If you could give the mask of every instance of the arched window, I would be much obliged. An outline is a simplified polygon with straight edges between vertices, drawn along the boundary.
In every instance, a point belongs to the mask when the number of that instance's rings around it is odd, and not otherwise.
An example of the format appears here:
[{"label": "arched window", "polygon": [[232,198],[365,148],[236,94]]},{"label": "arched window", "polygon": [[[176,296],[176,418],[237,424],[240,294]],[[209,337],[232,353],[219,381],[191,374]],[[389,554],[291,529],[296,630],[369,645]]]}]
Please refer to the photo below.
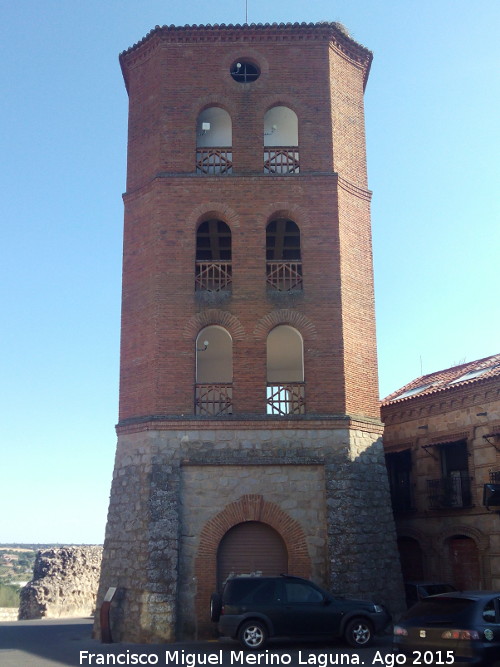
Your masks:
[{"label": "arched window", "polygon": [[303,340],[301,334],[294,328],[288,325],[280,325],[271,330],[267,338],[267,414],[278,415],[305,414],[305,397],[303,351]]},{"label": "arched window", "polygon": [[196,266],[195,289],[199,291],[217,292],[230,289],[232,281],[231,251],[231,231],[229,227],[224,221],[217,219],[207,219],[199,225],[196,236]]},{"label": "arched window", "polygon": [[300,170],[298,143],[298,119],[294,111],[284,106],[276,106],[267,111],[264,118],[264,174],[298,174]]},{"label": "arched window", "polygon": [[200,174],[225,175],[232,172],[232,126],[231,119],[227,111],[218,107],[211,107],[202,111],[198,116],[196,128],[196,144],[197,148],[196,161],[196,172]]},{"label": "arched window", "polygon": [[286,218],[279,217],[271,220],[267,226],[266,233],[267,285],[279,291],[301,290],[303,285],[302,278],[302,269],[300,239],[300,230],[295,222]]},{"label": "arched window", "polygon": [[232,414],[232,338],[225,328],[213,324],[201,330],[196,339],[196,382],[195,413],[199,415],[208,415],[215,416]]}]

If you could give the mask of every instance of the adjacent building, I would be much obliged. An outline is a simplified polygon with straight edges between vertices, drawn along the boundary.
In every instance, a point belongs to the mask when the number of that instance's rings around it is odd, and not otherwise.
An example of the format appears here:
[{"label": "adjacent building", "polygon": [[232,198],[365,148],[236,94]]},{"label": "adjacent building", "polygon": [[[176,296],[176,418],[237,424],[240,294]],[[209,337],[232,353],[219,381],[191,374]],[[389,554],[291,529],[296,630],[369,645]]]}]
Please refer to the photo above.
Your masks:
[{"label": "adjacent building", "polygon": [[437,580],[451,583],[460,589],[500,589],[500,499],[494,488],[484,488],[487,484],[500,485],[500,355],[495,355],[417,378],[385,399],[382,405],[382,418],[385,425],[384,442],[403,573],[405,580]]}]

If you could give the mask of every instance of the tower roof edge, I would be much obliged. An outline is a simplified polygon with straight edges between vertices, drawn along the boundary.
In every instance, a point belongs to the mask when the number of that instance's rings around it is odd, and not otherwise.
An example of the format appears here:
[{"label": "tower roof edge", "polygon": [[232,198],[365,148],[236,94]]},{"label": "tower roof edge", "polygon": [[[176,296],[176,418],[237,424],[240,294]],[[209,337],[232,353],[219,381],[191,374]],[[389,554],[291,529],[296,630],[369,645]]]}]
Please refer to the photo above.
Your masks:
[{"label": "tower roof edge", "polygon": [[345,54],[363,66],[365,83],[368,77],[373,55],[371,51],[353,39],[341,23],[324,21],[313,23],[270,23],[190,25],[178,26],[172,25],[156,26],[137,43],[120,53],[119,58],[125,81],[127,81],[126,72],[128,61],[144,49],[150,47],[159,42],[188,43],[219,41],[229,42],[232,36],[240,42],[247,37],[254,43],[255,38],[261,41],[271,41],[285,37],[291,40],[308,38],[314,41],[322,40],[332,42]]}]

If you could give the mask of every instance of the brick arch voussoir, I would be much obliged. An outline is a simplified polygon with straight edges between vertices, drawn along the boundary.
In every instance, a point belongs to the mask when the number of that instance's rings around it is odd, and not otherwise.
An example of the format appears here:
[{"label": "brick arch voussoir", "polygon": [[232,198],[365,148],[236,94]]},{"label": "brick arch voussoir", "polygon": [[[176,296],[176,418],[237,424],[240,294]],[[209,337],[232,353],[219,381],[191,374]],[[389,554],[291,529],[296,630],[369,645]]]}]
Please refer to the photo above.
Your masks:
[{"label": "brick arch voussoir", "polygon": [[489,546],[489,537],[477,528],[472,527],[460,524],[455,524],[443,529],[438,539],[438,547],[440,552],[444,553],[450,539],[456,536],[462,535],[472,539],[480,552],[484,552]]},{"label": "brick arch voussoir", "polygon": [[195,231],[201,219],[205,217],[207,214],[214,215],[228,224],[230,228],[238,228],[240,225],[240,216],[235,210],[226,203],[218,201],[205,201],[200,203],[190,211],[186,218],[187,228]]},{"label": "brick arch voussoir", "polygon": [[197,98],[192,101],[191,113],[196,119],[201,112],[209,108],[216,107],[223,109],[228,113],[233,121],[231,110],[234,105],[230,99],[223,95],[208,95],[203,97]]},{"label": "brick arch voussoir", "polygon": [[311,576],[311,562],[304,532],[299,522],[288,515],[276,504],[265,500],[263,496],[255,494],[247,494],[226,506],[226,508],[207,521],[200,534],[198,551],[195,561],[195,575],[198,583],[195,604],[195,610],[201,637],[210,635],[214,628],[206,621],[210,600],[210,594],[216,590],[217,551],[221,540],[230,529],[239,524],[250,521],[260,521],[269,525],[279,533],[285,543],[288,553],[289,569],[291,573],[308,578]]},{"label": "brick arch voussoir", "polygon": [[300,523],[288,515],[276,504],[265,500],[262,495],[248,494],[231,503],[227,507],[206,523],[200,535],[198,556],[216,555],[217,550],[220,542],[229,529],[241,523],[252,521],[260,521],[269,525],[281,535],[285,542],[289,555],[289,561],[293,562],[294,554],[299,553],[308,553],[306,538]]},{"label": "brick arch voussoir", "polygon": [[264,218],[266,227],[269,221],[277,217],[292,219],[301,229],[305,225],[310,225],[310,217],[307,211],[301,206],[284,201],[272,201],[264,209],[262,214]]},{"label": "brick arch voussoir", "polygon": [[256,113],[261,113],[263,119],[266,112],[277,106],[283,106],[288,108],[295,112],[298,118],[299,126],[301,118],[305,115],[306,110],[302,101],[295,96],[284,94],[272,94],[264,97],[256,109]]},{"label": "brick arch voussoir", "polygon": [[305,340],[316,338],[317,334],[316,327],[312,321],[303,314],[291,309],[279,309],[269,313],[258,321],[254,329],[253,334],[254,338],[258,340],[262,340],[266,339],[270,331],[277,326],[282,325],[288,325],[297,329],[302,335]]},{"label": "brick arch voussoir", "polygon": [[188,320],[183,329],[183,337],[194,341],[199,332],[205,327],[213,325],[218,325],[227,329],[233,339],[237,340],[241,340],[245,338],[245,330],[239,319],[230,313],[219,309],[209,309],[199,313]]}]

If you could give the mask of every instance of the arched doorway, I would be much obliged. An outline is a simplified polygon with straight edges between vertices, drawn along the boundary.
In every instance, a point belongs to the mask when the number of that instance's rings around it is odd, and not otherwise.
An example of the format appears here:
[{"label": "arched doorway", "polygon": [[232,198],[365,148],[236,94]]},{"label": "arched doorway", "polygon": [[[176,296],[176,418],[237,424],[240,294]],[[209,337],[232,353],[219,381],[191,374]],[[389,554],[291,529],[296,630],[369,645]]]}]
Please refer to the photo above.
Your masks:
[{"label": "arched doorway", "polygon": [[414,538],[403,536],[398,538],[397,543],[400,557],[402,574],[404,581],[418,581],[424,579],[423,556],[422,550],[418,541]]},{"label": "arched doorway", "polygon": [[464,535],[455,535],[449,538],[448,543],[449,562],[451,577],[451,582],[458,590],[470,590],[479,589],[481,586],[479,555],[476,543],[472,538]]},{"label": "arched doorway", "polygon": [[222,538],[217,553],[217,583],[219,589],[230,575],[248,574],[259,573],[265,576],[275,576],[288,571],[288,555],[285,543],[279,533],[273,528],[265,523],[257,521],[250,521],[238,524],[229,530]]}]

